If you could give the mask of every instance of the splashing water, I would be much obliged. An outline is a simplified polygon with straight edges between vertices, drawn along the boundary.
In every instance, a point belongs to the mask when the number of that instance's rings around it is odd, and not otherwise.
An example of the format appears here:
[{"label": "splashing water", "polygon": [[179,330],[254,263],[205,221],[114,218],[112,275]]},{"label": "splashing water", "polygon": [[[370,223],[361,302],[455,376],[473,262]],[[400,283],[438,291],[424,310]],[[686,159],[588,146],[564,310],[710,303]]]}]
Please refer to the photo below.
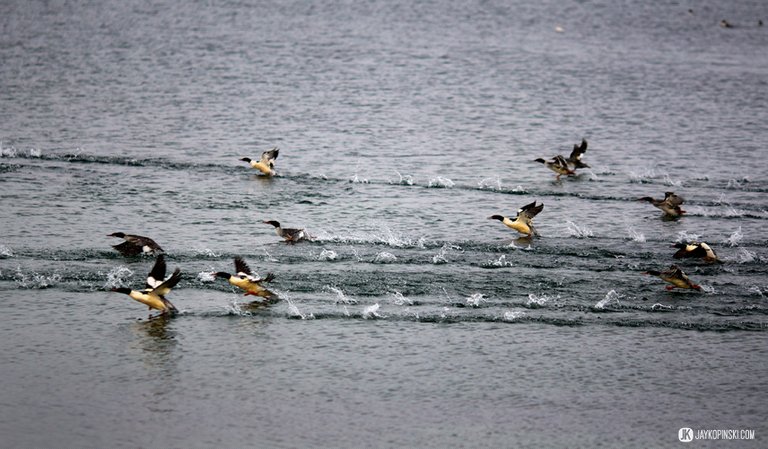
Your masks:
[{"label": "splashing water", "polygon": [[226,311],[228,315],[243,316],[252,316],[251,311],[243,310],[241,306],[237,301],[238,300],[234,300],[229,304],[223,307],[225,311]]},{"label": "splashing water", "polygon": [[676,242],[680,243],[685,242],[694,242],[699,241],[700,235],[696,234],[690,234],[683,230],[678,233],[678,238],[677,236]]},{"label": "splashing water", "polygon": [[20,267],[19,267],[14,278],[17,284],[20,288],[31,289],[44,289],[54,285],[62,280],[61,274],[55,273],[49,276],[37,273],[33,273],[29,275],[22,273]]},{"label": "splashing water", "polygon": [[640,242],[641,243],[646,242],[646,237],[641,233],[637,232],[634,228],[630,226],[628,229],[629,239],[636,242]]},{"label": "splashing water", "polygon": [[489,261],[484,264],[485,266],[504,267],[509,267],[513,266],[513,263],[506,260],[506,256],[507,255],[501,254],[497,260],[493,260]]},{"label": "splashing water", "polygon": [[484,190],[489,190],[502,191],[502,186],[501,181],[499,177],[494,178],[485,178],[478,182],[479,189]]},{"label": "splashing water", "polygon": [[5,258],[9,258],[14,256],[12,249],[9,247],[4,245],[0,245],[0,257]]},{"label": "splashing water", "polygon": [[480,307],[480,304],[487,301],[482,293],[474,293],[466,299],[466,304],[467,306],[475,308]]},{"label": "splashing water", "polygon": [[265,254],[264,260],[268,262],[278,262],[278,259],[277,259],[270,254],[266,249],[263,250]]},{"label": "splashing water", "polygon": [[527,190],[520,185],[519,185],[512,189],[512,192],[517,193],[527,193]]},{"label": "splashing water", "polygon": [[739,228],[731,234],[731,235],[726,241],[727,244],[732,247],[738,246],[744,237],[741,226],[739,226]]},{"label": "splashing water", "polygon": [[204,283],[210,283],[215,281],[216,279],[213,270],[211,271],[205,271],[198,273],[197,277],[197,281],[198,280]]},{"label": "splashing water", "polygon": [[340,289],[336,287],[326,285],[325,289],[337,295],[336,304],[357,304],[358,302],[356,299],[349,297]]},{"label": "splashing water", "polygon": [[593,232],[585,226],[580,227],[570,220],[566,222],[567,226],[567,231],[570,237],[581,238],[586,238],[593,237]]},{"label": "splashing water", "polygon": [[740,248],[740,252],[736,254],[736,263],[742,264],[754,262],[757,258],[757,254],[744,248]]},{"label": "splashing water", "polygon": [[503,316],[503,320],[509,322],[516,321],[526,316],[526,313],[522,311],[506,311]]},{"label": "splashing water", "polygon": [[289,298],[283,297],[288,304],[288,315],[293,318],[299,318],[303,320],[314,319],[315,317],[313,313],[306,314],[302,313],[293,301]]},{"label": "splashing water", "polygon": [[375,263],[389,263],[393,262],[397,260],[396,256],[388,252],[379,252],[375,257],[373,261]]},{"label": "splashing water", "polygon": [[395,171],[399,178],[399,180],[395,181],[390,180],[390,184],[395,184],[411,186],[414,184],[413,177],[410,175],[403,175],[398,171],[397,170]]},{"label": "splashing water", "polygon": [[611,303],[615,302],[617,306],[621,306],[619,300],[623,296],[619,294],[614,290],[610,290],[603,299],[597,302],[594,307],[595,309],[602,310],[606,308]]},{"label": "splashing water", "polygon": [[318,257],[318,260],[323,261],[332,261],[337,259],[338,255],[336,251],[330,250],[324,248]]},{"label": "splashing water", "polygon": [[708,294],[715,294],[717,293],[715,287],[711,285],[700,285],[702,291]]},{"label": "splashing water", "polygon": [[392,294],[393,298],[393,302],[394,304],[399,306],[406,305],[413,305],[413,301],[409,298],[405,297],[402,293],[398,291],[394,291]]},{"label": "splashing water", "polygon": [[437,176],[429,181],[428,187],[433,188],[450,188],[454,187],[455,183],[451,180],[447,178],[441,176]]},{"label": "splashing water", "polygon": [[221,253],[217,253],[213,250],[209,248],[200,247],[196,247],[198,248],[193,249],[195,255],[208,257],[217,258],[221,256]]},{"label": "splashing water", "polygon": [[369,180],[366,178],[362,178],[362,179],[358,177],[358,174],[356,174],[350,179],[350,183],[369,184]]},{"label": "splashing water", "polygon": [[128,268],[124,266],[119,266],[112,269],[107,275],[107,279],[104,285],[104,289],[109,289],[119,287],[125,284],[128,278],[130,278],[134,273]]},{"label": "splashing water", "polygon": [[653,311],[660,310],[671,310],[674,308],[673,307],[668,305],[664,305],[660,303],[656,303],[651,306],[651,310],[655,310]]},{"label": "splashing water", "polygon": [[650,179],[656,176],[655,170],[653,167],[649,167],[639,172],[630,171],[629,174],[630,182],[635,183],[645,183],[650,182]]},{"label": "splashing water", "polygon": [[664,184],[668,186],[678,187],[682,187],[683,184],[682,181],[676,181],[672,179],[669,175],[670,174],[665,174],[664,177]]},{"label": "splashing water", "polygon": [[447,252],[451,250],[461,250],[461,247],[453,245],[446,243],[441,248],[437,254],[433,256],[432,260],[433,264],[443,264],[448,263],[447,256]]},{"label": "splashing water", "polygon": [[531,292],[528,296],[528,300],[526,303],[527,306],[532,308],[539,307],[543,307],[547,303],[553,300],[560,300],[560,296],[558,295],[554,297],[545,294],[537,295]]},{"label": "splashing water", "polygon": [[365,319],[383,319],[387,317],[378,313],[380,306],[378,303],[372,305],[365,308],[362,313],[362,317]]}]

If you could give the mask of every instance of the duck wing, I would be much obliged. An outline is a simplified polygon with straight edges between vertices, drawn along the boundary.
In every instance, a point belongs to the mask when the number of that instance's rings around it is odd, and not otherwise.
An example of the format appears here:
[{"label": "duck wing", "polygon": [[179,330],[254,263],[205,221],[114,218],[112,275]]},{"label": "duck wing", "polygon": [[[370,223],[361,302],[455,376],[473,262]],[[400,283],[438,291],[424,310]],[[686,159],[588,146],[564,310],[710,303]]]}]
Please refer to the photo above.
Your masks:
[{"label": "duck wing", "polygon": [[260,162],[267,165],[271,165],[277,158],[279,154],[279,148],[273,146],[273,148],[262,153],[261,157]]},{"label": "duck wing", "polygon": [[588,145],[586,139],[582,139],[581,145],[575,144],[573,149],[567,161],[575,165],[576,168],[589,168],[589,166],[581,161],[581,157],[586,151]]},{"label": "duck wing", "polygon": [[518,210],[517,218],[521,218],[529,222],[539,213],[543,210],[543,203],[537,206],[535,201],[531,203],[524,206]]},{"label": "duck wing", "polygon": [[239,274],[243,274],[247,276],[251,276],[252,272],[250,268],[246,263],[239,255],[234,258],[235,270]]},{"label": "duck wing", "polygon": [[127,240],[117,245],[113,245],[113,248],[120,252],[124,256],[135,256],[140,254],[144,251],[142,245],[138,245],[130,241]]},{"label": "duck wing", "polygon": [[166,280],[152,290],[152,294],[153,293],[161,297],[163,297],[169,293],[173,287],[177,285],[181,278],[181,273],[179,268],[176,268],[172,275]]},{"label": "duck wing", "polygon": [[155,289],[163,283],[165,277],[166,269],[166,264],[165,259],[163,254],[160,254],[156,259],[156,261],[148,276],[146,280],[146,288],[149,290]]}]

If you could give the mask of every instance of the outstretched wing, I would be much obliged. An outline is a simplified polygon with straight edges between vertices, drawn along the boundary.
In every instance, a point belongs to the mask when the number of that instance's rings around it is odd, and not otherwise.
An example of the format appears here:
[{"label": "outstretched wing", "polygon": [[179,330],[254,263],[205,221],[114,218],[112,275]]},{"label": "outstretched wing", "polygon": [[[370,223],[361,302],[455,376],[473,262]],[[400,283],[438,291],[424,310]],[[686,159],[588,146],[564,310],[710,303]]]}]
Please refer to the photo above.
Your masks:
[{"label": "outstretched wing", "polygon": [[135,256],[141,254],[143,251],[142,246],[137,245],[127,240],[117,245],[113,245],[113,248],[120,252],[124,256]]},{"label": "outstretched wing", "polygon": [[177,285],[181,278],[181,273],[179,268],[176,268],[174,272],[168,279],[158,286],[152,290],[152,293],[156,294],[161,297],[162,297],[169,293],[173,287]]},{"label": "outstretched wing", "polygon": [[543,210],[543,203],[537,206],[535,201],[522,207],[518,212],[518,216],[528,220],[529,221],[535,217],[539,213]]},{"label": "outstretched wing", "polygon": [[674,207],[675,206],[679,206],[683,204],[684,200],[683,198],[673,192],[665,192],[665,196],[664,201],[668,203],[670,205]]},{"label": "outstretched wing", "polygon": [[260,161],[261,163],[269,165],[272,161],[276,160],[279,154],[279,148],[275,147],[262,153]]},{"label": "outstretched wing", "polygon": [[146,280],[146,288],[151,290],[156,288],[163,283],[165,277],[166,269],[166,264],[163,253],[156,258],[156,261],[148,276]]},{"label": "outstretched wing", "polygon": [[582,156],[586,151],[588,146],[587,142],[584,138],[580,145],[575,144],[573,149],[569,157],[569,159],[573,161],[580,160]]},{"label": "outstretched wing", "polygon": [[251,276],[252,272],[250,268],[246,263],[239,255],[234,258],[235,270],[238,274],[244,274],[247,276]]}]

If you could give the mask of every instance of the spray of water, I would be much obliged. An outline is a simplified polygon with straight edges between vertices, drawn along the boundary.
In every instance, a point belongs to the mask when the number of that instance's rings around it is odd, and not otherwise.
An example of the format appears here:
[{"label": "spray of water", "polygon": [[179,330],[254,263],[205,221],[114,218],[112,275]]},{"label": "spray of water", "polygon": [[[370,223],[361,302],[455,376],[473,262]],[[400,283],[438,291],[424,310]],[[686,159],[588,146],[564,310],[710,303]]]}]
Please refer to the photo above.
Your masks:
[{"label": "spray of water", "polygon": [[596,303],[594,307],[595,309],[602,310],[612,303],[614,303],[614,301],[617,306],[621,306],[619,300],[623,296],[618,293],[614,290],[610,290],[605,297]]}]

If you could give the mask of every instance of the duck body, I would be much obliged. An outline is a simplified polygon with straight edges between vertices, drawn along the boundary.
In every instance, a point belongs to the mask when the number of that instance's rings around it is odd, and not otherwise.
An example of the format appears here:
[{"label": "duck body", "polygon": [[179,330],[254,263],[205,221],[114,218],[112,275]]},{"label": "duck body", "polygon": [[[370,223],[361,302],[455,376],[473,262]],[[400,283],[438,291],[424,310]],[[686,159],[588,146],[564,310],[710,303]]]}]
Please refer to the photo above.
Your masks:
[{"label": "duck body", "polygon": [[682,242],[672,245],[679,250],[672,256],[676,259],[691,258],[699,258],[707,262],[721,262],[711,247],[706,242]]},{"label": "duck body", "polygon": [[246,157],[239,160],[249,163],[252,168],[253,168],[258,170],[266,176],[274,176],[276,173],[274,169],[275,161],[279,154],[279,148],[275,147],[262,153],[261,158],[257,161]]},{"label": "duck body", "polygon": [[556,155],[552,160],[546,160],[542,158],[538,158],[533,161],[541,163],[557,174],[556,179],[559,180],[562,175],[575,175],[575,171],[570,168],[569,167],[567,160],[560,155]]},{"label": "duck body", "polygon": [[168,314],[173,315],[177,314],[178,310],[165,296],[177,285],[181,278],[180,268],[176,268],[172,275],[168,279],[164,279],[166,268],[164,257],[161,253],[158,257],[147,279],[145,290],[135,290],[125,287],[113,288],[112,291],[125,294],[137,301],[148,306],[150,310],[154,309],[159,311],[164,315]]},{"label": "duck body", "polygon": [[124,232],[116,232],[108,235],[110,237],[121,238],[125,240],[123,243],[117,245],[113,245],[113,247],[124,256],[135,256],[140,254],[155,255],[165,252],[155,241],[148,237],[122,233]]},{"label": "duck body", "polygon": [[269,300],[274,300],[278,299],[276,294],[275,294],[263,286],[262,283],[273,281],[274,277],[270,272],[265,278],[255,277],[250,269],[243,259],[238,256],[234,259],[237,275],[232,275],[226,272],[218,272],[214,273],[214,277],[224,278],[232,285],[245,291],[244,296],[257,296],[265,298]]},{"label": "duck body", "polygon": [[645,201],[650,203],[654,206],[663,211],[666,216],[673,217],[678,217],[686,213],[681,207],[684,202],[683,198],[673,192],[665,192],[665,197],[662,199],[655,199],[651,197],[645,197],[639,198],[639,201]]},{"label": "duck body", "polygon": [[656,276],[660,278],[671,285],[666,287],[667,290],[671,290],[675,288],[701,290],[700,286],[692,282],[688,277],[678,266],[673,264],[668,269],[661,271],[650,270],[645,272],[645,274]]},{"label": "duck body", "polygon": [[515,219],[511,219],[501,215],[493,215],[488,218],[498,220],[508,227],[515,230],[524,235],[531,237],[538,234],[533,225],[532,221],[535,216],[543,210],[543,203],[537,206],[535,201],[518,209]]},{"label": "duck body", "polygon": [[304,229],[290,228],[282,228],[279,222],[272,220],[267,221],[263,221],[263,223],[272,225],[275,229],[276,234],[284,239],[288,243],[295,243],[304,240],[310,240],[309,236]]}]

